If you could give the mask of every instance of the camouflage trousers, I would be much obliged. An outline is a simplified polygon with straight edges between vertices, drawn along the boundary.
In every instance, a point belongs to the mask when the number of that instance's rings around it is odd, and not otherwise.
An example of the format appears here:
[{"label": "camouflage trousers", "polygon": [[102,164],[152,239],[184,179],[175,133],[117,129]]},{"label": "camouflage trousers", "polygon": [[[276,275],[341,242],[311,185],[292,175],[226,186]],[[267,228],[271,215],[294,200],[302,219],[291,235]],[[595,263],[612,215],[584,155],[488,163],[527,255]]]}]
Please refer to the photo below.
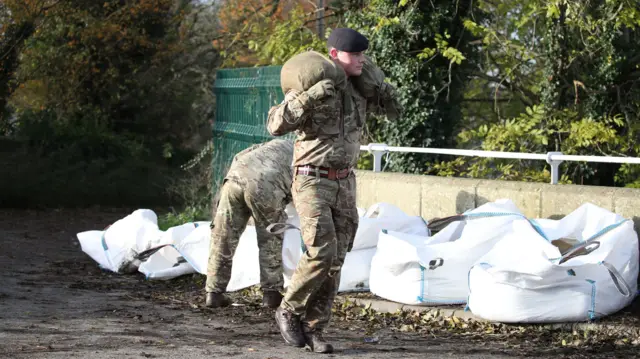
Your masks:
[{"label": "camouflage trousers", "polygon": [[294,179],[292,190],[293,201],[300,218],[301,231],[306,250],[297,265],[281,305],[284,309],[302,316],[302,323],[305,331],[321,331],[329,324],[332,306],[339,287],[341,270],[346,254],[352,248],[359,220],[356,205],[356,180],[353,174],[343,180],[333,180],[312,176],[297,175]]},{"label": "camouflage trousers", "polygon": [[[287,218],[283,207],[266,210],[264,204],[260,202],[262,198],[252,195],[251,191],[246,191],[239,185],[232,181],[226,181],[221,190],[221,195],[215,216],[211,224],[211,236],[206,285],[206,292],[225,293],[231,277],[232,260],[240,238],[245,229],[250,217],[253,217],[256,229],[259,252],[260,282],[262,290],[281,290],[283,285],[282,262],[282,235],[274,235],[267,232],[266,227],[272,223],[282,222]],[[243,263],[236,263],[237,266]]]}]

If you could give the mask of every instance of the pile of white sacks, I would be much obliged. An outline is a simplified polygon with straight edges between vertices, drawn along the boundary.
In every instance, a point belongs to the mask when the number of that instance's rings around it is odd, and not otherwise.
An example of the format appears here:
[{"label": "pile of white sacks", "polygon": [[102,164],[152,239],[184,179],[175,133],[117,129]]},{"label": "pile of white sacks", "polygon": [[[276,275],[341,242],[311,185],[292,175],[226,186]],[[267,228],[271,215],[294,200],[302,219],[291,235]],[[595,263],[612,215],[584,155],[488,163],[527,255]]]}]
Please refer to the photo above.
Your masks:
[{"label": "pile of white sacks", "polygon": [[[451,223],[432,236],[425,221],[420,216],[409,216],[396,207],[386,203],[378,203],[367,209],[359,209],[360,221],[352,251],[348,253],[342,270],[339,292],[370,291],[380,297],[401,303],[419,305],[464,304],[476,315],[487,320],[512,323],[583,321],[609,315],[629,305],[636,295],[639,266],[638,238],[631,222],[616,214],[591,204],[585,204],[561,220],[527,219],[510,200],[499,200],[481,206],[456,217]],[[209,222],[186,223],[162,232],[157,225],[157,216],[153,211],[141,209],[118,221],[103,231],[88,231],[77,234],[82,250],[107,270],[120,273],[138,270],[149,279],[168,279],[194,272],[206,274],[210,236]],[[236,291],[259,283],[258,252],[255,227],[248,226],[241,238],[233,260],[232,276],[227,291]],[[289,229],[285,230],[282,252],[285,287],[289,281],[304,248],[299,231],[299,219],[292,207],[287,207]],[[163,246],[149,256],[142,255],[147,250]]]}]

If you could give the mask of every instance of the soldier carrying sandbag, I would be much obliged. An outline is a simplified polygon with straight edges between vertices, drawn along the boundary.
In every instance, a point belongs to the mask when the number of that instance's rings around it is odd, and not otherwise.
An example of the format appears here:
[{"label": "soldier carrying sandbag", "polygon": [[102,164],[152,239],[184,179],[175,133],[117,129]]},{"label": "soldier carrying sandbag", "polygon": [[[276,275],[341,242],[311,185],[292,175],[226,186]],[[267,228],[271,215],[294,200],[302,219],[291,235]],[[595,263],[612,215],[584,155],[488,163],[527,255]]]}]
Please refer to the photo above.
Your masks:
[{"label": "soldier carrying sandbag", "polygon": [[231,305],[230,299],[224,294],[231,278],[232,260],[240,238],[250,218],[253,218],[256,230],[259,253],[260,283],[263,294],[263,306],[277,308],[282,298],[280,291],[283,285],[282,262],[281,248],[283,239],[282,235],[270,233],[267,228],[270,224],[286,221],[285,208],[291,201],[293,141],[276,139],[265,143],[254,145],[235,155],[219,193],[219,199],[214,217],[211,223],[211,240],[206,285],[206,306],[215,308]]},{"label": "soldier carrying sandbag", "polygon": [[279,136],[295,131],[297,135],[293,156],[294,174],[292,193],[294,205],[300,217],[301,230],[306,251],[298,263],[280,306],[276,311],[276,321],[285,342],[298,347],[309,345],[314,352],[326,353],[334,351],[332,345],[326,342],[322,335],[330,320],[332,306],[339,286],[341,269],[347,252],[351,249],[359,222],[356,204],[356,179],[353,171],[359,157],[361,136],[367,112],[377,111],[394,120],[402,111],[393,86],[384,82],[384,74],[363,53],[368,47],[368,39],[354,29],[340,28],[332,31],[328,41],[329,58],[312,50],[295,56],[285,63],[281,71],[281,86],[286,98],[282,103],[269,109],[268,130],[272,135]]}]

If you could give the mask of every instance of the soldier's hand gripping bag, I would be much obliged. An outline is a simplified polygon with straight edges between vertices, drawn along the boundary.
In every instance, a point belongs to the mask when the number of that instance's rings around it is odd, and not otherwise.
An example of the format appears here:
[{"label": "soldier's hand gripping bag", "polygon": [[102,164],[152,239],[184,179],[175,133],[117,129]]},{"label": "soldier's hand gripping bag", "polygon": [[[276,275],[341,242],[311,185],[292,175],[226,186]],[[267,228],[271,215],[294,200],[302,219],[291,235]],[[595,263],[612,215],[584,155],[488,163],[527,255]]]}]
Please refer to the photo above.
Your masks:
[{"label": "soldier's hand gripping bag", "polygon": [[365,55],[365,62],[360,76],[353,78],[353,82],[354,86],[359,93],[370,101],[372,101],[384,108],[387,118],[394,120],[401,116],[403,108],[398,99],[393,87],[384,82],[385,78],[385,74],[369,57]]},{"label": "soldier's hand gripping bag", "polygon": [[385,79],[385,74],[379,67],[375,65],[371,58],[365,55],[365,63],[364,63],[361,75],[353,78],[353,82],[354,86],[362,96],[369,99],[379,97],[381,94],[381,87]]},{"label": "soldier's hand gripping bag", "polygon": [[382,88],[382,94],[380,102],[381,102],[386,114],[386,117],[390,120],[395,120],[402,116],[404,109],[403,105],[400,102],[395,89],[391,86],[385,83]]},{"label": "soldier's hand gripping bag", "polygon": [[347,79],[346,74],[342,68],[328,57],[315,51],[306,51],[292,57],[282,66],[281,73],[281,88],[285,94],[291,90],[305,91],[320,81],[327,79],[332,80],[336,89],[343,90]]}]

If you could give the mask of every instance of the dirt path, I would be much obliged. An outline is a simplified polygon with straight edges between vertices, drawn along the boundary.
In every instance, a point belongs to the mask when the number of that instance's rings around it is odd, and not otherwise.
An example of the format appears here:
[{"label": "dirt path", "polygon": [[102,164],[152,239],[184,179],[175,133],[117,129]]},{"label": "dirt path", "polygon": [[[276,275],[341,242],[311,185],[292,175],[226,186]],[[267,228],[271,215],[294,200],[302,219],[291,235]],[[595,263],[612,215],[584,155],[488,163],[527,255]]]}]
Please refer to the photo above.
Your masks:
[{"label": "dirt path", "polygon": [[[273,311],[257,307],[257,296],[234,294],[237,306],[215,311],[202,308],[202,276],[189,276],[166,282],[146,281],[141,274],[124,276],[104,272],[81,250],[75,236],[76,232],[102,228],[128,214],[129,210],[95,210],[0,211],[0,358],[118,358],[122,357],[143,358],[311,358],[319,355],[285,345],[274,324]],[[423,358],[427,357],[494,358],[519,357],[534,355],[545,357],[611,357],[611,350],[616,350],[615,356],[635,355],[638,349],[607,347],[580,349],[565,349],[528,341],[518,342],[497,340],[475,335],[428,336],[400,332],[391,328],[377,329],[376,333],[369,333],[362,322],[341,321],[337,317],[327,335],[337,348],[337,352],[327,357],[356,358]],[[379,337],[377,344],[365,343],[365,337]]]}]

